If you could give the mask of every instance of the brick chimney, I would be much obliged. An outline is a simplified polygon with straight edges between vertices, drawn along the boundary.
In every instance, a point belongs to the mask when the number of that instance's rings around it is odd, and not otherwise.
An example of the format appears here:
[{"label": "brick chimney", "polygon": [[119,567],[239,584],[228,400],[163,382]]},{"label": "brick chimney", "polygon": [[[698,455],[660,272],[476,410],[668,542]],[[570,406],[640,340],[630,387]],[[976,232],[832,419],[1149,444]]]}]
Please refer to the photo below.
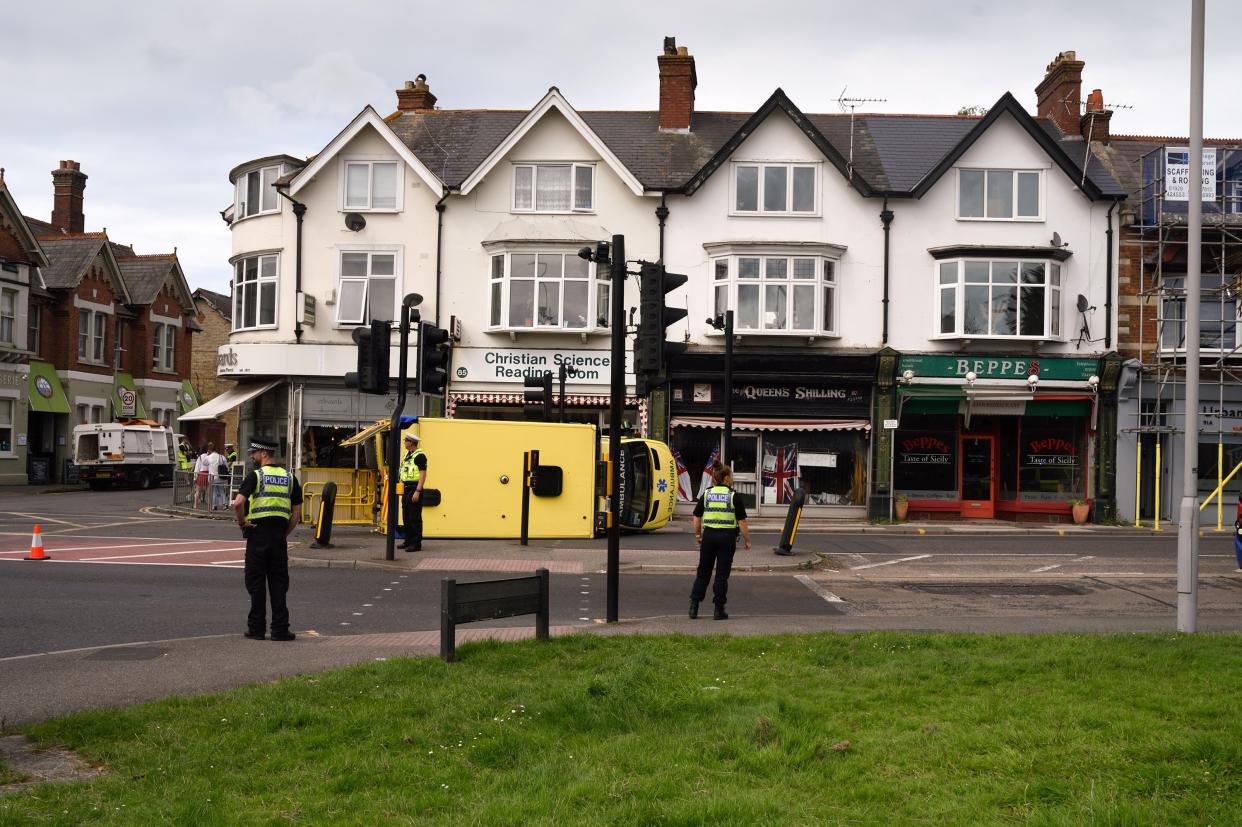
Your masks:
[{"label": "brick chimney", "polygon": [[1101,89],[1094,89],[1087,99],[1086,110],[1080,120],[1080,130],[1084,140],[1097,141],[1106,144],[1110,142],[1110,122],[1113,112],[1105,108]]},{"label": "brick chimney", "polygon": [[88,176],[82,173],[78,162],[70,160],[61,160],[57,170],[52,171],[54,186],[54,202],[50,223],[57,228],[72,233],[84,233],[84,218],[83,205],[85,184]]},{"label": "brick chimney", "polygon": [[660,86],[659,127],[661,131],[689,131],[694,109],[694,98],[697,79],[694,59],[685,47],[677,47],[673,37],[665,37],[664,42],[664,52],[658,58]]},{"label": "brick chimney", "polygon": [[1077,60],[1075,51],[1060,52],[1047,67],[1045,77],[1035,90],[1037,97],[1037,117],[1054,119],[1065,135],[1077,135],[1080,131],[1081,75],[1085,62]]},{"label": "brick chimney", "polygon": [[434,110],[437,99],[431,92],[427,84],[425,75],[419,74],[414,81],[406,81],[404,87],[396,91],[398,101],[397,106],[398,111],[426,112]]}]

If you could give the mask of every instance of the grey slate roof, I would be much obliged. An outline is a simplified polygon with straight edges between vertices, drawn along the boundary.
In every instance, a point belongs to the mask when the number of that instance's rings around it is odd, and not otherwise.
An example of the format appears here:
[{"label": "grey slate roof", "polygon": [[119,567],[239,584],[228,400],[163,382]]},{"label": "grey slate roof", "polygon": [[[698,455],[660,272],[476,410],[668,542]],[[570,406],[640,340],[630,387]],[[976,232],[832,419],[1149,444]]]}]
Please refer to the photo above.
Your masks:
[{"label": "grey slate roof", "polygon": [[70,289],[76,286],[87,269],[108,241],[102,233],[84,233],[80,234],[40,235],[38,239],[49,259],[49,266],[42,271],[46,286],[50,289]]},{"label": "grey slate roof", "polygon": [[194,291],[194,298],[197,299],[201,298],[208,303],[227,320],[231,322],[232,301],[230,296],[205,289],[206,288],[199,288]]},{"label": "grey slate roof", "polygon": [[150,305],[175,268],[177,258],[173,255],[159,255],[124,257],[118,256],[117,261],[130,295],[130,303],[136,305]]},{"label": "grey slate roof", "polygon": [[[657,111],[582,111],[578,114],[647,190],[676,191],[686,186],[748,122],[753,113],[695,111],[689,133],[660,132]],[[853,170],[873,191],[907,195],[961,142],[979,121],[979,117],[948,115],[891,115],[857,114],[853,120]],[[528,114],[521,110],[439,110],[430,113],[398,112],[385,119],[398,137],[450,188],[457,188]],[[851,120],[848,114],[805,114],[805,119],[844,160],[851,159]],[[1083,141],[1065,138],[1051,120],[1035,121],[1081,169]],[[1090,160],[1087,177],[1107,196],[1123,193],[1098,159]],[[779,89],[772,98],[784,98]]]}]

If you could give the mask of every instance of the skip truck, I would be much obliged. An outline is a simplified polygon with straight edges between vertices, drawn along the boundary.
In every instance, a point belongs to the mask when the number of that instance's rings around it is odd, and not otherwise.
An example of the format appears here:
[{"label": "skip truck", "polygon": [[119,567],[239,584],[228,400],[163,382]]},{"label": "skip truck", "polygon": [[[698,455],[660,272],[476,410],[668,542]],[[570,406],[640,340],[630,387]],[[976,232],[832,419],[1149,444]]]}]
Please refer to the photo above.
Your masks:
[{"label": "skip truck", "polygon": [[[521,534],[523,483],[530,483],[528,536],[532,538],[590,538],[607,528],[609,515],[608,464],[612,460],[611,439],[600,437],[594,425],[431,418],[413,418],[402,431],[416,433],[429,462],[426,489],[439,493],[426,498],[423,510],[423,530],[426,538],[518,538]],[[621,469],[620,524],[624,530],[651,531],[666,525],[676,505],[676,465],[670,448],[660,441],[623,437],[616,459]],[[366,447],[366,464],[380,472],[375,476],[380,486],[384,476],[389,422],[377,422],[342,444]],[[377,494],[376,527],[383,531],[386,523],[382,491]],[[538,452],[537,465],[527,471],[533,452]]]},{"label": "skip truck", "polygon": [[117,422],[76,425],[73,431],[74,462],[78,469],[79,478],[94,490],[100,490],[116,484],[146,489],[172,479],[176,461],[176,452],[181,436],[150,420],[126,420]]}]

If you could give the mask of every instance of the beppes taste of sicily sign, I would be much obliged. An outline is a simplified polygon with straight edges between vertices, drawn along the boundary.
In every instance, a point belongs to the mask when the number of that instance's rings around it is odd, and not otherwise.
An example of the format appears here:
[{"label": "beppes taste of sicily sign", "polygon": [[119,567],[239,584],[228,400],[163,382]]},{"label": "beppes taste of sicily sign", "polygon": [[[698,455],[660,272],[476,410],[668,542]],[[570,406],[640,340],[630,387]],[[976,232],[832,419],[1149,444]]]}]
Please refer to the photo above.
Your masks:
[{"label": "beppes taste of sicily sign", "polygon": [[977,379],[1008,379],[1025,380],[1031,376],[1038,376],[1042,379],[1055,380],[1087,381],[1091,375],[1099,375],[1099,360],[1090,358],[952,355],[913,355],[902,357],[897,368],[898,377],[909,369],[916,377],[954,378],[965,379],[969,373],[974,373]]},{"label": "beppes taste of sicily sign", "polygon": [[[455,347],[452,353],[451,371],[454,382],[489,383],[523,383],[527,376],[540,376],[549,371],[557,378],[563,364],[574,370],[567,378],[567,385],[608,385],[611,381],[611,352],[606,350],[514,349]],[[632,375],[627,364],[627,376],[632,380]]]}]

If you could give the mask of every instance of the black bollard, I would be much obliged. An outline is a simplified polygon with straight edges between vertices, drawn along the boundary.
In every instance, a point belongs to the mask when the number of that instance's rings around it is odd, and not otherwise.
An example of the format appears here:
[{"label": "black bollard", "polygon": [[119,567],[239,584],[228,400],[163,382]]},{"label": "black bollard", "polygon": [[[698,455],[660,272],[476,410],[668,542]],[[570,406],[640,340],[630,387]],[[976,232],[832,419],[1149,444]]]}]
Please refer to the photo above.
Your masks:
[{"label": "black bollard", "polygon": [[329,481],[324,486],[322,494],[314,541],[310,544],[310,548],[332,548],[330,541],[337,487],[335,482]]},{"label": "black bollard", "polygon": [[800,487],[794,492],[780,539],[778,547],[773,550],[774,554],[782,556],[794,555],[792,549],[800,516],[806,497],[805,490]]}]

